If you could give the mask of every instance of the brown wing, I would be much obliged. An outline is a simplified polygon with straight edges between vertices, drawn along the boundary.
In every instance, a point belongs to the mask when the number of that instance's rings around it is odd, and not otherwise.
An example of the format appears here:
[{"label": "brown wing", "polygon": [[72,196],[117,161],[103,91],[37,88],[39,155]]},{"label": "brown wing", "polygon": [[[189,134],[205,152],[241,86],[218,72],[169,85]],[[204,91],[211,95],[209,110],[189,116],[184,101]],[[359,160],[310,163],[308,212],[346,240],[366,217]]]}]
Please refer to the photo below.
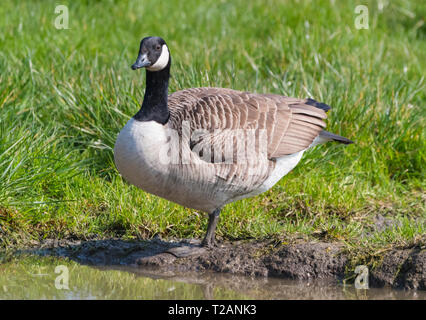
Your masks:
[{"label": "brown wing", "polygon": [[256,137],[266,134],[266,140],[258,140],[267,142],[267,146],[256,146],[260,148],[265,147],[269,159],[278,158],[285,155],[292,154],[307,148],[325,127],[326,111],[330,108],[326,105],[319,103],[311,99],[300,99],[270,94],[260,94],[244,92],[221,88],[194,88],[173,93],[169,97],[169,107],[171,114],[169,122],[173,128],[178,129],[182,127],[182,121],[188,121],[191,130],[205,130],[205,135],[201,134],[191,141],[192,147],[202,144],[212,143],[217,145],[228,138],[233,130],[241,129],[245,132],[254,132]]}]

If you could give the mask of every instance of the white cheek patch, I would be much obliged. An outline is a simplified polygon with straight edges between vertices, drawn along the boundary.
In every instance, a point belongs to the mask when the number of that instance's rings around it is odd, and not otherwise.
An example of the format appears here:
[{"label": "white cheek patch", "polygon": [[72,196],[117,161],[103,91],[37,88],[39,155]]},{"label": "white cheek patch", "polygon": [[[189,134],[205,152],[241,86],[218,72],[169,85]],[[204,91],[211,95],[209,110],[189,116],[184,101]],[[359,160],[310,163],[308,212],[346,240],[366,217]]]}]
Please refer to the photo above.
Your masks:
[{"label": "white cheek patch", "polygon": [[160,56],[157,60],[153,65],[146,68],[147,70],[152,71],[158,71],[164,69],[167,65],[169,61],[169,51],[167,45],[164,44],[162,47],[162,51]]}]

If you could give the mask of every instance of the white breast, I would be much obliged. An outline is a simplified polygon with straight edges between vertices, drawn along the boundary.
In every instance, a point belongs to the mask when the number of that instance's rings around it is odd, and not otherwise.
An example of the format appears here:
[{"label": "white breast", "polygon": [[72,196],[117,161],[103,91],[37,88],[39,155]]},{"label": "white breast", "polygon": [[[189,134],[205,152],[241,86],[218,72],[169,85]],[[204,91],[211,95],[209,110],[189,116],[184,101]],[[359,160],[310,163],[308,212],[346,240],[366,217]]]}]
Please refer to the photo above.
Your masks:
[{"label": "white breast", "polygon": [[168,166],[161,161],[162,152],[162,148],[167,142],[167,129],[162,125],[154,121],[141,122],[131,118],[118,135],[114,149],[114,158],[117,168],[120,173],[128,182],[137,186],[149,192],[156,193],[156,188],[161,188],[161,182],[157,180],[162,177],[167,177]]}]

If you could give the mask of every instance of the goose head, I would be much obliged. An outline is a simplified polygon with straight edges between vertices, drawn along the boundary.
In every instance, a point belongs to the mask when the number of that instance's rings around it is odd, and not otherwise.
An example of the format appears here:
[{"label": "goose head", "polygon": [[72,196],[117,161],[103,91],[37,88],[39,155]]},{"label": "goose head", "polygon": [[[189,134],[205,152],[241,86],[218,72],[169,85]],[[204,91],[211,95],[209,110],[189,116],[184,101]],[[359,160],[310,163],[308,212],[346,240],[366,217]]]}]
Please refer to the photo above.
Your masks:
[{"label": "goose head", "polygon": [[168,66],[170,62],[170,55],[169,50],[165,41],[160,37],[146,37],[141,40],[139,53],[136,62],[130,67],[134,70],[146,67],[147,70],[153,72],[162,70]]}]

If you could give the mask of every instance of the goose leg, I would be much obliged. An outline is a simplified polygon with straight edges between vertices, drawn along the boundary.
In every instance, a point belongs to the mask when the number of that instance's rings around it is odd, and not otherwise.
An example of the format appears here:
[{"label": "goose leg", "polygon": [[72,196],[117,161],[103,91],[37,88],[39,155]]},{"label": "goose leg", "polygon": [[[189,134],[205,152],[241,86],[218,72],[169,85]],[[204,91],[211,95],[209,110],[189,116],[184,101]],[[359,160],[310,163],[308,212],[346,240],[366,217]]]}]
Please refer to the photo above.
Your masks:
[{"label": "goose leg", "polygon": [[221,209],[217,209],[209,214],[209,221],[208,225],[207,232],[201,244],[202,245],[189,245],[187,244],[180,246],[167,249],[165,252],[172,254],[178,258],[186,257],[191,256],[203,254],[206,250],[206,248],[212,248],[215,244],[215,232]]},{"label": "goose leg", "polygon": [[209,216],[209,221],[206,235],[202,242],[202,246],[207,247],[211,247],[215,245],[215,232],[219,217],[221,209],[217,209],[210,213]]}]

